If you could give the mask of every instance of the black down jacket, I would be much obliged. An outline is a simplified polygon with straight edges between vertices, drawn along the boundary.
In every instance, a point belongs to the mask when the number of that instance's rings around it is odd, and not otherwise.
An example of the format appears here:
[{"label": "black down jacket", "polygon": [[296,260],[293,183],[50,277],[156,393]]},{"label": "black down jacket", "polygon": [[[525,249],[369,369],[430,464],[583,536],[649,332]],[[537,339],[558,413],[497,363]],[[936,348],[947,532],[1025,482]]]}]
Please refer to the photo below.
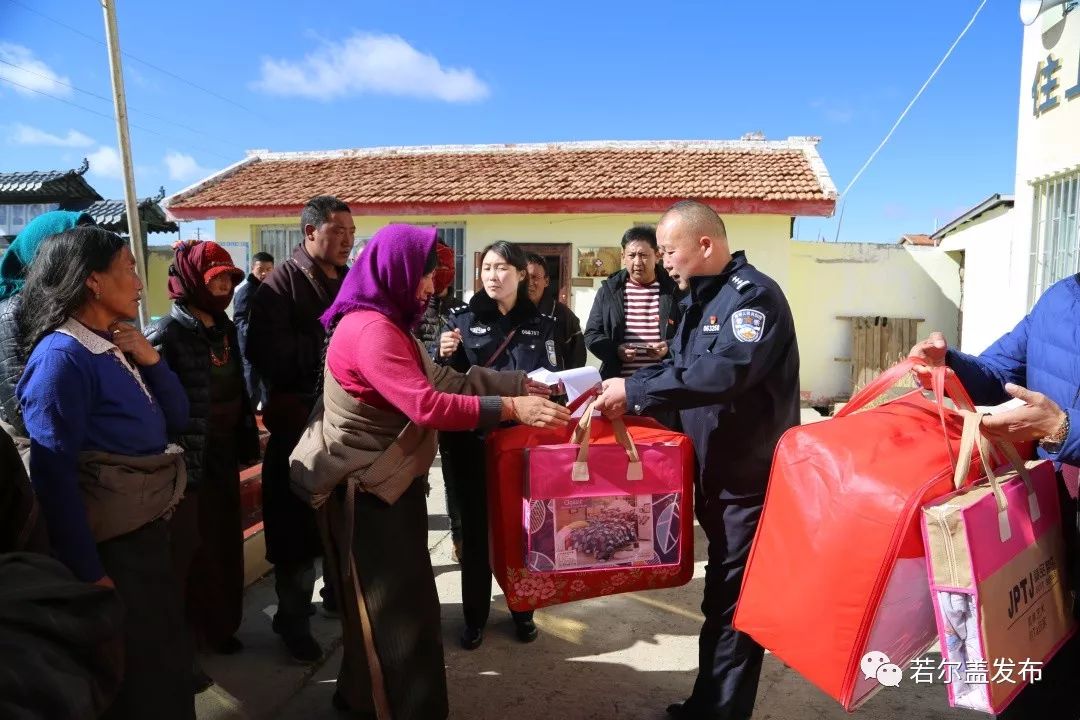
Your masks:
[{"label": "black down jacket", "polygon": [[21,349],[15,319],[15,314],[21,301],[20,294],[0,300],[0,419],[12,428],[16,437],[26,437],[26,431],[20,412],[15,389],[25,367],[25,357]]},{"label": "black down jacket", "polygon": [[[188,426],[179,436],[170,439],[180,444],[185,450],[189,486],[197,487],[202,478],[210,409],[210,345],[203,326],[181,302],[174,302],[170,315],[161,318],[146,329],[146,336],[181,380],[190,401],[190,414]],[[243,392],[241,424],[236,436],[236,456],[243,462],[257,462],[259,455],[258,429],[247,393]],[[215,317],[215,323],[228,328],[229,343],[239,372],[241,367],[236,326],[222,313]]]}]

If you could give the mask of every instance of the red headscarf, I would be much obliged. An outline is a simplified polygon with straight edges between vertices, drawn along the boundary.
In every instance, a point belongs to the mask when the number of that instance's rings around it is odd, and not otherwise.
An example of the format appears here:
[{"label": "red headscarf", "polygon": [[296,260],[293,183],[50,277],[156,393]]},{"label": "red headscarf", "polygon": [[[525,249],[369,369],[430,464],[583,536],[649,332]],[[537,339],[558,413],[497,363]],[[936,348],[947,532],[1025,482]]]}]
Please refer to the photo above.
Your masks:
[{"label": "red headscarf", "polygon": [[223,273],[232,273],[236,284],[245,278],[244,272],[235,266],[228,252],[214,241],[188,241],[175,244],[174,262],[169,269],[168,288],[170,300],[183,300],[206,312],[223,312],[232,300],[232,291],[226,296],[215,296],[208,291],[207,284],[215,277]]},{"label": "red headscarf", "polygon": [[438,260],[438,265],[433,275],[434,292],[435,296],[440,296],[444,290],[453,285],[455,274],[455,261],[453,249],[441,241],[436,245],[436,252]]}]

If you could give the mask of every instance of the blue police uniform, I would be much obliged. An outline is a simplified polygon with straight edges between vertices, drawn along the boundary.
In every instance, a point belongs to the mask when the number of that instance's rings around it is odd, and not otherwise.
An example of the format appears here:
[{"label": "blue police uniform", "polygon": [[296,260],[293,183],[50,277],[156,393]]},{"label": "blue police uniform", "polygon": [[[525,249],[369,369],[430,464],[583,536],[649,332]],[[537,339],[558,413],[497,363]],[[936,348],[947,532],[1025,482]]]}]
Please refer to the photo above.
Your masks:
[{"label": "blue police uniform", "polygon": [[[441,361],[464,373],[472,366],[529,372],[541,368],[555,371],[563,368],[562,351],[558,340],[556,319],[539,312],[531,300],[519,299],[509,313],[502,315],[494,301],[486,293],[478,292],[464,305],[451,309],[443,331],[460,330],[462,341],[454,355]],[[458,511],[461,531],[462,606],[467,630],[481,631],[489,617],[492,578],[489,564],[485,453],[482,434],[478,432],[439,433],[443,471],[452,500]],[[535,637],[531,611],[511,613],[518,626],[519,637],[524,640]],[[463,636],[463,644],[470,648],[477,647],[479,639],[469,645]]]},{"label": "blue police uniform", "polygon": [[699,672],[691,697],[675,712],[679,717],[745,719],[752,714],[764,651],[750,637],[733,629],[732,622],[747,557],[761,512],[773,454],[780,435],[800,422],[799,359],[794,324],[788,302],[777,283],[748,263],[743,252],[736,252],[721,274],[690,279],[690,294],[682,300],[683,316],[675,337],[670,342],[671,356],[658,365],[642,369],[625,382],[628,412],[647,415],[666,410],[678,410],[684,430],[693,440],[699,468],[695,512],[710,542],[702,611],[705,617],[699,643]]}]

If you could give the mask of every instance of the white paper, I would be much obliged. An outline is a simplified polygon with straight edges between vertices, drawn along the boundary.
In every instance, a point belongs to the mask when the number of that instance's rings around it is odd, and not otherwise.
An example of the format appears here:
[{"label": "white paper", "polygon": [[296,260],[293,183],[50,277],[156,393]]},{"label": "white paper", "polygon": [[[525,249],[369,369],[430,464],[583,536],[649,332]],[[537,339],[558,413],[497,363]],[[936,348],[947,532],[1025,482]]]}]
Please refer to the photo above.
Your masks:
[{"label": "white paper", "polygon": [[[601,379],[598,369],[590,366],[556,372],[540,368],[528,374],[529,378],[549,386],[554,386],[561,382],[565,389],[568,403],[572,403],[575,399],[595,386],[601,383]],[[574,416],[580,416],[583,410],[584,405],[575,412]]]}]

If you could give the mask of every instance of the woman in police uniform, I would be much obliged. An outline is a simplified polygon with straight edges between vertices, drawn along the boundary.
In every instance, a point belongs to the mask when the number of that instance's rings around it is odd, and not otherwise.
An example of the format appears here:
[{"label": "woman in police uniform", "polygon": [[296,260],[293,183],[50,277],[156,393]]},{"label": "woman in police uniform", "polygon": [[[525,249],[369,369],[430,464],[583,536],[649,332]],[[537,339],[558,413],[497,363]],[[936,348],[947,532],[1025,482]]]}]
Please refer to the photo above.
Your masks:
[{"label": "woman in police uniform", "polygon": [[[527,258],[520,246],[500,240],[482,251],[481,278],[484,290],[475,294],[468,303],[451,310],[440,340],[438,360],[464,373],[473,366],[530,372],[539,368],[562,370],[561,349],[557,346],[555,318],[541,314],[529,299],[526,278]],[[484,437],[478,432],[442,433],[441,444],[443,473],[448,479],[448,489],[455,493],[460,515],[462,542],[460,561],[462,569],[462,596],[465,624],[461,637],[461,647],[471,650],[480,646],[489,614],[492,576],[489,566]],[[523,642],[531,642],[538,636],[532,612],[512,612],[517,638]]]}]

